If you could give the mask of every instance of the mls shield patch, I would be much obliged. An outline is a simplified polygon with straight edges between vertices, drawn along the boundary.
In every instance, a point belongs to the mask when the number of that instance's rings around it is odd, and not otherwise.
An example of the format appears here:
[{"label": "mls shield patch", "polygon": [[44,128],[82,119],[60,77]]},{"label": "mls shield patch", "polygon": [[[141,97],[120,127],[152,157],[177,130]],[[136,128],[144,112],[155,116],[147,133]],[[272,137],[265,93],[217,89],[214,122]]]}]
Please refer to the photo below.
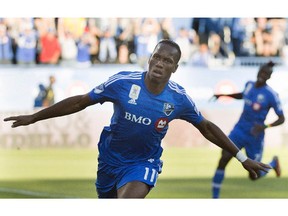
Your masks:
[{"label": "mls shield patch", "polygon": [[137,105],[136,101],[138,98],[140,93],[141,87],[137,85],[133,84],[131,87],[129,95],[130,99],[128,102],[128,103],[132,104]]},{"label": "mls shield patch", "polygon": [[174,104],[168,103],[164,103],[163,109],[163,113],[164,112],[166,116],[170,116],[171,114],[174,110]]}]

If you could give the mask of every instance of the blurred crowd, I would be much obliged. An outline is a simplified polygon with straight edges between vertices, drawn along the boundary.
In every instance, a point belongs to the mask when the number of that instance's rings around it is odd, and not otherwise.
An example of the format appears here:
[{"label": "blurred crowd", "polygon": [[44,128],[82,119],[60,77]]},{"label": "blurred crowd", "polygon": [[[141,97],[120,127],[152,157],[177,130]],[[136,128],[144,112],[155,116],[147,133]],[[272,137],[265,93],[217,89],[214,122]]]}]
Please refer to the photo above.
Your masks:
[{"label": "blurred crowd", "polygon": [[287,53],[288,35],[287,18],[268,18],[262,17],[260,18],[0,18],[0,64],[17,64],[21,65],[54,64],[69,66],[79,66],[88,67],[94,64],[108,63],[119,64],[137,63],[144,68],[151,53],[158,40],[168,38],[176,41],[182,49],[182,55],[181,64],[191,64],[199,66],[209,66],[209,64],[220,64],[231,65],[236,57],[286,57]]}]

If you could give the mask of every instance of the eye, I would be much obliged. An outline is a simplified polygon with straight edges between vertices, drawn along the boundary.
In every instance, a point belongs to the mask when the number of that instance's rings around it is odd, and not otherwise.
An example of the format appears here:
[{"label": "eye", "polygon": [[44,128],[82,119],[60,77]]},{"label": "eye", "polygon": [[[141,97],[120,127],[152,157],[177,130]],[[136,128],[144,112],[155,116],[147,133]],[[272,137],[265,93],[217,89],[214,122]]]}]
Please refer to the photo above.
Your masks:
[{"label": "eye", "polygon": [[161,59],[160,58],[158,55],[154,55],[154,57],[153,58],[157,60]]},{"label": "eye", "polygon": [[172,64],[173,62],[171,59],[165,58],[164,61],[166,63]]}]

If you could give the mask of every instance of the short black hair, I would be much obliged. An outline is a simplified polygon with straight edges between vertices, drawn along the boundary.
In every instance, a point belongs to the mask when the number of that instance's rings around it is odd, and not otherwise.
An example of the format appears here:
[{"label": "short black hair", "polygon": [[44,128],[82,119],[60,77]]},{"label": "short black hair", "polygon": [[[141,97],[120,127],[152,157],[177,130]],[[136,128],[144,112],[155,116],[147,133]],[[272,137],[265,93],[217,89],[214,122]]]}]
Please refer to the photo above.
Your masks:
[{"label": "short black hair", "polygon": [[269,62],[265,64],[260,67],[260,70],[264,70],[271,71],[271,74],[273,72],[273,68],[275,65],[276,64],[272,61],[269,61]]},{"label": "short black hair", "polygon": [[172,46],[176,48],[179,54],[178,58],[177,60],[179,61],[181,57],[181,55],[182,53],[180,48],[178,44],[175,42],[169,39],[164,39],[160,40],[155,48],[160,44],[162,43],[163,44],[167,44]]}]

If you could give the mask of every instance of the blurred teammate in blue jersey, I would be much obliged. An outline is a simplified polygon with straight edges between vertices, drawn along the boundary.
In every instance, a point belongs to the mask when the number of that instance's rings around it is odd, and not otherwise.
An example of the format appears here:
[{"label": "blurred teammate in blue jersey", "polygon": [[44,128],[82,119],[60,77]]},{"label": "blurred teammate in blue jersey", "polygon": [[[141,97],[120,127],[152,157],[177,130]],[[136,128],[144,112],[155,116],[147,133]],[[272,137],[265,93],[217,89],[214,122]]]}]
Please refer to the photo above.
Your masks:
[{"label": "blurred teammate in blue jersey", "polygon": [[175,119],[182,119],[191,123],[209,140],[236,157],[249,172],[255,177],[260,170],[265,171],[271,166],[247,158],[216,125],[203,117],[192,100],[181,86],[170,80],[172,73],[176,72],[181,54],[179,46],[171,40],[162,40],[156,46],[150,57],[148,71],[140,72],[123,71],[116,74],[103,83],[92,89],[89,93],[68,98],[31,115],[12,116],[4,119],[4,121],[13,121],[12,127],[16,127],[31,124],[41,120],[71,114],[82,110],[91,105],[107,102],[112,102],[114,106],[114,112],[109,126],[104,127],[98,145],[99,154],[96,187],[99,198],[145,198],[149,192],[155,185],[162,168],[161,156],[162,152],[161,141],[167,132],[169,122]]},{"label": "blurred teammate in blue jersey", "polygon": [[[244,106],[243,111],[238,121],[228,136],[237,146],[240,149],[244,148],[248,157],[252,159],[260,162],[263,154],[265,130],[271,127],[275,127],[284,123],[285,119],[284,115],[278,95],[266,82],[269,80],[272,74],[274,64],[273,62],[269,62],[261,66],[258,72],[256,81],[249,81],[246,83],[244,91],[242,93],[226,94],[215,94],[213,97],[217,99],[222,96],[228,96],[237,99],[244,99]],[[225,169],[227,165],[233,156],[225,150],[222,150],[222,154],[212,182],[212,194],[213,198],[219,198],[221,186],[224,179]],[[275,155],[269,165],[275,170],[277,178],[281,176],[281,171],[278,157]],[[273,123],[265,123],[265,119],[271,107],[275,112],[278,117]],[[250,179],[255,180],[266,175],[268,173],[259,171],[257,177],[249,175]]]}]

